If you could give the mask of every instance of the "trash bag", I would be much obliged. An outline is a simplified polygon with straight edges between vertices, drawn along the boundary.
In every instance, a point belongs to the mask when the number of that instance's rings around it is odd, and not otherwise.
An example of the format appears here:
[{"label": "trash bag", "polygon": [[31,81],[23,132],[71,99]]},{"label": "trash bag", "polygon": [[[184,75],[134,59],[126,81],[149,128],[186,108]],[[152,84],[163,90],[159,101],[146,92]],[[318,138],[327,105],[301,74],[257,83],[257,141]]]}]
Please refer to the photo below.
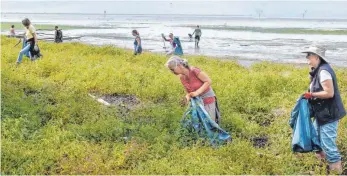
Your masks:
[{"label": "trash bag", "polygon": [[297,102],[291,113],[291,119],[289,120],[289,124],[292,129],[293,129],[292,146],[292,151],[294,152],[298,152],[302,153],[309,152],[320,151],[322,150],[320,144],[318,137],[318,136],[314,127],[311,119],[309,106],[308,101],[301,96],[297,101]]},{"label": "trash bag", "polygon": [[183,55],[183,50],[181,44],[181,43],[178,37],[174,37],[174,41],[172,42],[176,43],[177,46],[176,47],[174,53],[176,55]]},{"label": "trash bag", "polygon": [[223,144],[227,142],[231,142],[232,138],[231,137],[226,131],[219,127],[219,126],[216,122],[212,120],[202,104],[202,99],[198,97],[196,97],[191,99],[189,106],[184,115],[181,122],[182,126],[190,132],[195,134],[201,138],[204,138],[209,140],[212,145],[216,145]]}]

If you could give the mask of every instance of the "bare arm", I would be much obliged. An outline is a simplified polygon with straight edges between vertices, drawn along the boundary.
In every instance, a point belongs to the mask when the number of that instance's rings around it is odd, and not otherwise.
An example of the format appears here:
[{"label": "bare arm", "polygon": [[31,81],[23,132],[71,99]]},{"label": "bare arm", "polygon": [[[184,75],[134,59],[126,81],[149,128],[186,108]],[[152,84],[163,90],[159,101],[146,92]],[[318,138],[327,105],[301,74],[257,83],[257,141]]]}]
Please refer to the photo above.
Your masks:
[{"label": "bare arm", "polygon": [[323,91],[319,92],[316,92],[312,93],[312,96],[317,98],[324,99],[328,99],[333,97],[334,95],[334,89],[333,82],[330,78],[329,80],[326,80],[323,82],[321,84],[323,88]]},{"label": "bare arm", "polygon": [[162,34],[162,38],[166,41],[171,41],[169,39],[165,39],[167,38],[163,35],[165,34]]},{"label": "bare arm", "polygon": [[33,35],[36,45],[38,42],[37,34],[35,33],[33,33]]},{"label": "bare arm", "polygon": [[201,95],[202,93],[208,89],[212,82],[211,80],[206,73],[202,72],[201,72],[196,76],[203,82],[205,83],[199,88],[199,89],[194,92],[193,91],[190,95],[194,97],[197,96]]}]

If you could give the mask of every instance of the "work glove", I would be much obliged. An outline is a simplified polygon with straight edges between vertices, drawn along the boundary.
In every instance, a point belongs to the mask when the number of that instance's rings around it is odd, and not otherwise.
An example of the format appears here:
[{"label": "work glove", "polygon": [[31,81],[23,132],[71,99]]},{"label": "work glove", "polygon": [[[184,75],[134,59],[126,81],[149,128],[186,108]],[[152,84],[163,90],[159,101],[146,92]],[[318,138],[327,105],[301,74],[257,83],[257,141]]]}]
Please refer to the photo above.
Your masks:
[{"label": "work glove", "polygon": [[303,96],[305,99],[309,99],[313,98],[313,97],[311,92],[307,92],[303,94]]}]

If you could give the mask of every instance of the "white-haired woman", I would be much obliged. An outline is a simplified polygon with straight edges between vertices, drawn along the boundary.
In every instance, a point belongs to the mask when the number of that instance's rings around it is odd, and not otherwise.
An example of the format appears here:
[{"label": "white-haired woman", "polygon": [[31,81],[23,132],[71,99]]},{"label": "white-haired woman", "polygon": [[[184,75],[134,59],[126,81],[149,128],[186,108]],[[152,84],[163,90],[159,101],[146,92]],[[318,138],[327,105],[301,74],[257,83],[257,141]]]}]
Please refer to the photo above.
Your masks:
[{"label": "white-haired woman", "polygon": [[218,125],[220,122],[220,114],[217,101],[216,96],[211,86],[211,80],[207,74],[196,67],[190,66],[186,60],[181,58],[177,56],[173,56],[168,60],[166,64],[167,68],[171,70],[174,74],[178,76],[186,91],[186,99],[188,103],[191,97],[195,97],[200,96],[203,101],[205,109],[209,114],[212,120],[214,120]]}]

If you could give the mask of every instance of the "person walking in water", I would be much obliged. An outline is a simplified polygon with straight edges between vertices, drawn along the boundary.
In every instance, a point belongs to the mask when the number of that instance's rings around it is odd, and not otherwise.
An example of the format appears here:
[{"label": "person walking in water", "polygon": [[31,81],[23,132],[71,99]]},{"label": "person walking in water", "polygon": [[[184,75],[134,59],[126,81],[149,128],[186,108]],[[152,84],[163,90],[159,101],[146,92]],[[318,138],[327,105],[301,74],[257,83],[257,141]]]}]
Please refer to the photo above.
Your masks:
[{"label": "person walking in water", "polygon": [[183,55],[183,51],[180,40],[179,39],[179,38],[174,36],[173,33],[170,33],[169,35],[169,39],[166,39],[166,38],[163,33],[162,36],[162,37],[165,41],[169,41],[172,47],[172,50],[167,53],[167,55],[179,55],[179,56]]},{"label": "person walking in water", "polygon": [[134,55],[138,55],[142,53],[142,44],[140,36],[138,31],[137,30],[133,30],[132,33],[132,34],[135,38],[134,43]]},{"label": "person walking in water", "polygon": [[202,33],[199,25],[197,25],[197,27],[193,33],[192,35],[196,34],[195,35],[195,48],[199,48],[199,44],[201,37]]}]

